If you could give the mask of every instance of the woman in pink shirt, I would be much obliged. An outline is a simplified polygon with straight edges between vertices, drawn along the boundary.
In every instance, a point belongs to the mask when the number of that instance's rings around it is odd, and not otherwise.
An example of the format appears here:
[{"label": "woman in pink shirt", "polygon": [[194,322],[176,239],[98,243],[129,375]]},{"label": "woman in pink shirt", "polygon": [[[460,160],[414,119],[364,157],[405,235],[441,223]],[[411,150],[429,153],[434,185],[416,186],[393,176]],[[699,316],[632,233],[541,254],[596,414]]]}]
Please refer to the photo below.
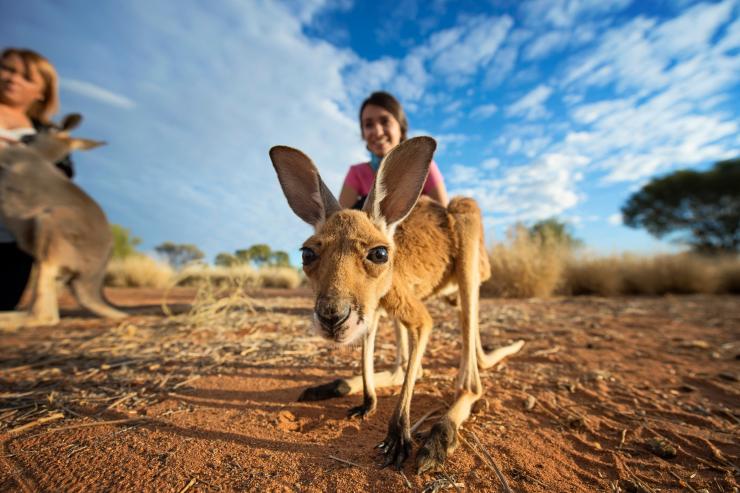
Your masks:
[{"label": "woman in pink shirt", "polygon": [[[360,109],[360,123],[362,136],[370,153],[371,161],[352,165],[346,177],[338,199],[341,207],[361,209],[373,183],[375,175],[382,159],[391,149],[407,138],[408,122],[401,104],[390,94],[386,92],[373,92],[363,103]],[[448,202],[447,193],[442,176],[436,163],[432,161],[427,180],[421,194],[429,196],[447,207]]]}]

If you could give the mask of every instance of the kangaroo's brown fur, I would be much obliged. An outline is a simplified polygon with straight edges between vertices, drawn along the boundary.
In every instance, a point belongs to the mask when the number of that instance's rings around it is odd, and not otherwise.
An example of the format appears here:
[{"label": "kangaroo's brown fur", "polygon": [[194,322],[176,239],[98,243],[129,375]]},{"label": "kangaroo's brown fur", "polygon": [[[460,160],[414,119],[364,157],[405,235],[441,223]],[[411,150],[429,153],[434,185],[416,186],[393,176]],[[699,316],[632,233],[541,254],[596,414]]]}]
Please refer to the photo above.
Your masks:
[{"label": "kangaroo's brown fur", "polygon": [[32,301],[28,312],[0,312],[0,329],[14,329],[21,326],[52,325],[59,321],[56,288],[56,280],[62,280],[69,284],[80,305],[103,317],[118,318],[127,315],[108,304],[101,293],[106,265],[112,250],[113,242],[107,219],[97,203],[55,167],[53,163],[74,149],[89,149],[103,143],[69,137],[68,132],[80,122],[80,115],[70,115],[54,133],[40,135],[28,146],[16,145],[0,149],[0,218],[16,239],[20,248],[34,257],[35,276]]},{"label": "kangaroo's brown fur", "polygon": [[402,323],[408,332],[411,348],[400,398],[389,424],[387,437],[381,445],[386,464],[400,467],[410,453],[411,441],[409,412],[414,387],[433,322],[422,300],[455,285],[459,291],[463,345],[455,402],[432,429],[417,457],[419,472],[439,467],[457,444],[457,431],[470,412],[471,405],[483,394],[478,367],[487,368],[521,348],[522,340],[488,355],[482,350],[478,324],[478,294],[480,283],[491,275],[485,250],[481,214],[475,200],[455,197],[447,208],[431,200],[419,198],[436,144],[430,137],[417,137],[400,144],[383,161],[363,211],[342,210],[321,179],[317,170],[309,158],[297,150],[281,146],[271,148],[270,155],[289,204],[296,214],[315,228],[315,234],[304,242],[304,270],[316,294],[314,317],[316,325],[324,336],[339,343],[347,343],[362,337],[364,400],[356,414],[369,415],[376,407],[373,361],[373,348],[379,313],[383,310]]}]

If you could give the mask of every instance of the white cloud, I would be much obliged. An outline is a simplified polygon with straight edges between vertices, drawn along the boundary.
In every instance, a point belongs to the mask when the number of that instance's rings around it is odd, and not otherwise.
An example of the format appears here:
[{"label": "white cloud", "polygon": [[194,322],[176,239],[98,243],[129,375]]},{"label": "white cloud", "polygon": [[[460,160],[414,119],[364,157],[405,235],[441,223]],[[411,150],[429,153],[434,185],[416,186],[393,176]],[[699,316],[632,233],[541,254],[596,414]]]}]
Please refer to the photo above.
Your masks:
[{"label": "white cloud", "polygon": [[108,105],[124,109],[130,109],[135,107],[136,103],[127,97],[88,82],[66,78],[61,78],[60,83],[61,89],[69,91]]},{"label": "white cloud", "polygon": [[583,20],[601,16],[608,13],[614,13],[622,10],[628,6],[632,0],[532,0],[521,3],[520,12],[528,25],[543,25],[561,28],[568,28]]},{"label": "white cloud", "polygon": [[479,171],[477,168],[460,164],[453,164],[451,168],[451,173],[448,174],[450,183],[455,184],[462,184],[477,181],[480,177]]},{"label": "white cloud", "polygon": [[551,31],[537,36],[534,41],[527,46],[524,53],[524,58],[527,60],[533,60],[542,58],[562,48],[567,45],[570,39],[570,33],[566,31]]},{"label": "white cloud", "polygon": [[484,86],[490,88],[498,87],[511,73],[516,65],[518,50],[516,46],[503,46],[496,54],[487,68],[484,80]]},{"label": "white cloud", "polygon": [[418,49],[431,60],[432,70],[436,73],[446,77],[450,84],[459,85],[464,83],[483,66],[487,65],[495,54],[513,24],[513,20],[507,16],[498,17],[476,16],[464,20],[460,25],[434,34],[430,39],[428,44]]},{"label": "white cloud", "polygon": [[620,213],[616,213],[611,215],[608,217],[608,223],[615,226],[622,225],[622,216]]},{"label": "white cloud", "polygon": [[484,169],[491,170],[498,168],[500,164],[500,160],[499,159],[494,157],[495,158],[490,158],[486,159],[481,163],[481,167]]},{"label": "white cloud", "polygon": [[577,191],[577,183],[584,179],[580,170],[588,163],[588,159],[582,156],[562,154],[547,154],[530,164],[502,169],[502,177],[494,179],[481,180],[476,184],[470,184],[465,187],[451,187],[451,193],[471,196],[477,199],[485,215],[497,215],[503,221],[509,222],[544,219],[561,213],[577,205],[582,198]]},{"label": "white cloud", "polygon": [[497,105],[490,103],[492,104],[486,104],[480,105],[476,107],[472,110],[470,114],[471,118],[480,119],[484,119],[488,118],[494,114],[498,111]]},{"label": "white cloud", "polygon": [[[736,87],[740,70],[740,56],[727,48],[735,43],[726,39],[736,35],[731,24],[713,47],[710,41],[732,12],[731,3],[699,4],[676,18],[660,23],[652,19],[640,18],[605,34],[604,39],[590,55],[573,63],[566,77],[566,84],[578,87],[613,85],[624,97],[572,105],[570,113],[573,120],[583,130],[571,130],[561,144],[562,149],[591,156],[599,168],[607,172],[604,181],[608,183],[637,180],[679,166],[688,166],[729,156],[736,152],[736,144],[731,141],[740,128],[735,115],[728,113],[723,103],[730,97],[727,89]],[[683,42],[682,31],[690,31],[691,48]]]},{"label": "white cloud", "polygon": [[547,100],[553,91],[549,86],[542,84],[537,87],[505,109],[508,116],[520,116],[532,120],[544,117],[549,114],[545,106]]}]

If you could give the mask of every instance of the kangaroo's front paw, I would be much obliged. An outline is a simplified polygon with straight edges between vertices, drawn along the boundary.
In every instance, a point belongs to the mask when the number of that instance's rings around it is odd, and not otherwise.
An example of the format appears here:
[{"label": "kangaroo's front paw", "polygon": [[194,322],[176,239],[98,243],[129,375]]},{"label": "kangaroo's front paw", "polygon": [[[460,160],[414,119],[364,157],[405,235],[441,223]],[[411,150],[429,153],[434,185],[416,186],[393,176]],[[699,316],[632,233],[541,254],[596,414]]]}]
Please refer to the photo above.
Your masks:
[{"label": "kangaroo's front paw", "polygon": [[398,423],[393,423],[390,427],[385,440],[378,445],[385,458],[382,467],[393,465],[396,469],[400,470],[406,459],[410,456],[412,445],[412,441],[409,428]]},{"label": "kangaroo's front paw", "polygon": [[334,380],[336,381],[305,389],[298,398],[298,402],[316,401],[339,397],[349,394],[350,390],[351,390],[349,384],[343,379]]},{"label": "kangaroo's front paw", "polygon": [[366,398],[362,405],[350,408],[348,412],[348,418],[360,418],[363,420],[370,417],[375,413],[377,405],[377,400],[367,400]]},{"label": "kangaroo's front paw", "polygon": [[432,472],[441,468],[449,454],[457,447],[458,443],[457,433],[452,424],[447,419],[443,419],[434,425],[430,431],[422,447],[417,454],[417,473],[421,474],[428,471]]}]

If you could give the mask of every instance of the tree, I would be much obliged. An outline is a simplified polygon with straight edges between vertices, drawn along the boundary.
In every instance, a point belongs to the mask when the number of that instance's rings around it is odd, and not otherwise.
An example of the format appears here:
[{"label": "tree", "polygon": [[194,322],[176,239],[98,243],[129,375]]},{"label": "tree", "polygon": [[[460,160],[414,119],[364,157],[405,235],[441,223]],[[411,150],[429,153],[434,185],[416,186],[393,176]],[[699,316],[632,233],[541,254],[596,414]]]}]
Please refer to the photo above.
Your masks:
[{"label": "tree", "polygon": [[113,248],[112,257],[120,259],[127,257],[136,253],[136,248],[142,241],[139,237],[132,236],[129,229],[117,224],[111,224],[110,227],[113,237]]},{"label": "tree", "polygon": [[690,245],[697,252],[710,254],[725,253],[738,253],[740,249],[740,158],[715,163],[713,167],[706,171],[680,170],[663,177],[653,179],[630,197],[621,210],[624,224],[632,228],[644,227],[651,234],[659,238],[669,237],[678,242]]},{"label": "tree", "polygon": [[235,255],[225,252],[217,254],[214,261],[215,265],[220,266],[229,267],[241,263],[239,259]]},{"label": "tree", "polygon": [[247,249],[237,250],[235,253],[237,258],[244,263],[252,263],[257,267],[259,267],[269,263],[272,253],[272,251],[268,244],[254,244]]},{"label": "tree", "polygon": [[178,269],[190,262],[202,259],[204,257],[204,253],[193,244],[177,244],[167,241],[155,247],[155,251],[159,254],[165,256],[170,264],[175,268]]},{"label": "tree", "polygon": [[583,242],[573,235],[570,225],[555,218],[555,216],[547,219],[538,221],[528,229],[530,234],[534,238],[539,238],[544,241],[551,241],[569,248],[576,248],[582,246]]},{"label": "tree", "polygon": [[288,254],[284,251],[279,250],[272,252],[269,263],[270,265],[280,267],[290,267],[290,258]]}]

